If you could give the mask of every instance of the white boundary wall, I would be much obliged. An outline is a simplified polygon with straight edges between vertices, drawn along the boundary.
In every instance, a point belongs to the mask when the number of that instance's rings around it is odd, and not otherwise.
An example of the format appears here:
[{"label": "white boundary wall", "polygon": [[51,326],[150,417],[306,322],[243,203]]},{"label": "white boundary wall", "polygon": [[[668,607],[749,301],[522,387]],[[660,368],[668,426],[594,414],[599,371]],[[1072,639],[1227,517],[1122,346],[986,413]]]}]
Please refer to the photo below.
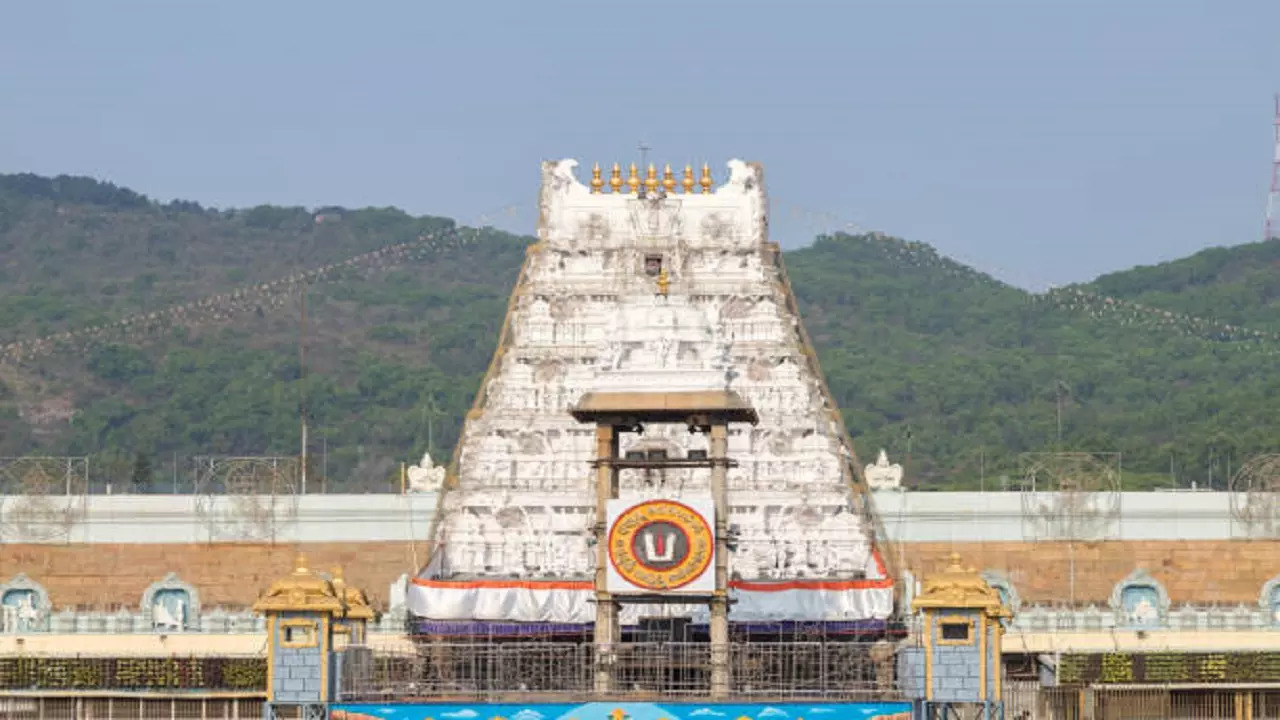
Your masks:
[{"label": "white boundary wall", "polygon": [[273,540],[277,542],[360,542],[425,540],[437,502],[436,493],[412,494],[311,495],[298,497],[160,495],[33,496],[0,496],[0,542],[93,543],[140,543],[169,544]]},{"label": "white boundary wall", "polygon": [[[425,540],[437,505],[436,494],[311,495],[294,498],[170,495],[54,496],[0,496],[0,542],[99,543],[198,543],[272,539],[278,542],[365,542]],[[876,508],[892,542],[983,542],[1050,539],[1057,496],[1045,492],[1029,497],[1017,492],[908,492],[882,491],[875,493]],[[1119,493],[1094,505],[1118,510],[1112,515],[1095,508],[1096,539],[1141,540],[1206,540],[1250,537],[1249,528],[1233,516],[1230,492],[1167,492]],[[247,519],[266,507],[274,511],[266,522]]]},{"label": "white boundary wall", "polygon": [[891,540],[906,542],[981,542],[1047,540],[1062,536],[1064,525],[1089,528],[1078,534],[1091,539],[1132,540],[1207,540],[1251,537],[1248,526],[1233,516],[1232,504],[1243,505],[1247,498],[1239,494],[1197,491],[1128,492],[1091,495],[1085,509],[1072,514],[1057,510],[1067,504],[1055,493],[983,492],[911,492],[879,491],[874,494],[875,507]]}]

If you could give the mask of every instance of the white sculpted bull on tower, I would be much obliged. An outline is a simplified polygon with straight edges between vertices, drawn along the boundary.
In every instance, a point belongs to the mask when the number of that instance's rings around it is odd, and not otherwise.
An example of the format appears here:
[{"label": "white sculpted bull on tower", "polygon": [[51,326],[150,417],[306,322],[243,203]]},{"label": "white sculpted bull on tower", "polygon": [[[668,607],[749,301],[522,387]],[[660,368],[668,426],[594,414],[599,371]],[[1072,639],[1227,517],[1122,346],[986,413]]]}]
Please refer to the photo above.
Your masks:
[{"label": "white sculpted bull on tower", "polygon": [[[760,166],[731,160],[727,183],[715,189],[706,166],[698,179],[689,167],[681,180],[650,168],[646,177],[614,167],[608,180],[596,168],[589,186],[574,177],[575,160],[544,164],[539,242],[530,248],[494,361],[462,433],[457,464],[436,523],[433,558],[410,586],[409,605],[421,622],[497,621],[571,625],[593,622],[595,501],[592,485],[593,426],[576,422],[569,411],[588,392],[734,391],[758,413],[760,424],[730,427],[727,495],[734,544],[730,561],[731,621],[878,621],[891,616],[894,589],[876,547],[867,495],[838,415],[803,333],[777,247],[767,239],[766,203]],[[676,468],[623,470],[619,497],[659,497],[679,500],[707,492],[706,470]],[[623,456],[706,457],[707,439],[682,427],[656,425],[622,438]],[[700,618],[706,608],[667,606],[667,612]],[[634,621],[634,609],[626,609],[621,622]]]}]

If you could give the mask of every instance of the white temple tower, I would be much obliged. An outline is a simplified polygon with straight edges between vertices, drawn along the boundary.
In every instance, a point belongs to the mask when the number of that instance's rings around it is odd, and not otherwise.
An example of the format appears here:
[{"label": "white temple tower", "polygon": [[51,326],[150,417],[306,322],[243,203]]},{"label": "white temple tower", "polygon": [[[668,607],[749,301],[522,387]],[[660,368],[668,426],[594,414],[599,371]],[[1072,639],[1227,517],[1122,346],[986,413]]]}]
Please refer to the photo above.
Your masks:
[{"label": "white temple tower", "polygon": [[[575,178],[573,160],[544,163],[539,234],[520,274],[494,359],[463,430],[435,526],[433,558],[410,584],[408,601],[417,622],[436,628],[498,622],[569,626],[592,623],[594,494],[592,490],[593,426],[576,422],[568,410],[587,392],[733,390],[755,409],[761,422],[730,431],[728,490],[734,549],[730,558],[731,623],[831,622],[875,626],[893,615],[895,586],[879,551],[867,487],[798,315],[777,245],[768,240],[767,206],[760,165],[730,160],[728,181],[716,189],[706,166],[698,179],[689,167],[678,182],[668,167],[661,178],[651,165],[643,179],[632,165],[627,179],[616,165],[607,180],[596,167],[589,186]],[[678,498],[705,489],[708,479],[694,470],[624,470],[620,495]],[[628,437],[621,449],[628,456],[706,457],[706,438],[675,426]],[[669,606],[663,611],[705,622],[705,608]],[[631,609],[621,616],[624,625],[637,619]]]}]

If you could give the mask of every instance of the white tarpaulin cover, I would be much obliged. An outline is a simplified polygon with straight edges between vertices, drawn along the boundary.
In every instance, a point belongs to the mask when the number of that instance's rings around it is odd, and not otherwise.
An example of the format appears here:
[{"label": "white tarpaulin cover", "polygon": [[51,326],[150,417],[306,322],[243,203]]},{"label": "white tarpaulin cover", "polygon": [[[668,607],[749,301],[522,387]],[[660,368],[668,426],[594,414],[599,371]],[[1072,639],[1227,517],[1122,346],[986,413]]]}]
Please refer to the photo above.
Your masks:
[{"label": "white tarpaulin cover", "polygon": [[[595,621],[594,587],[590,581],[443,580],[419,577],[412,580],[408,590],[408,607],[416,617],[434,620],[464,620],[585,624]],[[894,587],[876,556],[880,578],[848,581],[800,580],[778,582],[732,581],[729,589],[734,602],[731,613],[734,621],[849,621],[886,619],[893,613]],[[706,619],[705,605],[667,606],[667,614],[691,617],[696,621]],[[639,613],[639,605],[623,604],[622,621],[626,625]],[[646,606],[645,615],[652,615],[656,606]]]},{"label": "white tarpaulin cover", "polygon": [[[418,617],[436,620],[475,620],[583,624],[595,621],[594,591],[591,583],[465,581],[439,581],[416,579],[410,584],[407,601],[410,611]],[[893,588],[891,584],[874,587],[850,587],[855,582],[778,582],[775,588],[765,589],[762,583],[731,583],[731,596],[735,601],[731,617],[736,621],[844,621],[889,618],[893,609]],[[680,614],[700,621],[706,613],[705,605],[686,607],[666,606],[673,615]],[[623,604],[623,623],[640,610],[638,605]],[[645,615],[652,615],[655,606],[646,606]]]}]

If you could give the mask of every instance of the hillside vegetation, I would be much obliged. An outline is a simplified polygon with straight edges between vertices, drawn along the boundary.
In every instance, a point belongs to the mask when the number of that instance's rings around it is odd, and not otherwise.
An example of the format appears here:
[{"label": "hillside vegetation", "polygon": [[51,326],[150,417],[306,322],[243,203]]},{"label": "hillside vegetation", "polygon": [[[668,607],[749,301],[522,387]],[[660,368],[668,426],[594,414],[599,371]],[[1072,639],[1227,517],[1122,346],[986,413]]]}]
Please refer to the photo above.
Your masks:
[{"label": "hillside vegetation", "polygon": [[[510,290],[530,239],[390,209],[294,208],[209,209],[190,202],[159,204],[126,189],[84,178],[0,175],[0,344],[93,327],[111,327],[89,342],[64,337],[55,351],[0,365],[0,455],[91,455],[92,484],[167,492],[190,489],[192,456],[296,454],[299,443],[298,407],[305,385],[315,483],[332,490],[389,490],[401,460],[448,455],[493,349]],[[1224,480],[1228,465],[1273,447],[1277,326],[1272,316],[1280,242],[1212,250],[1172,263],[1108,275],[1087,286],[1034,296],[940,256],[928,246],[883,237],[835,235],[785,255],[788,270],[833,391],[864,460],[884,446],[921,487],[997,486],[1018,481],[1021,453],[1062,449],[1122,453],[1126,487]],[[299,333],[302,288],[307,297],[307,378],[300,378]],[[117,322],[203,299],[213,298],[160,320]],[[345,263],[347,258],[406,242],[404,251]],[[334,268],[282,286],[277,279],[333,263]]]}]

